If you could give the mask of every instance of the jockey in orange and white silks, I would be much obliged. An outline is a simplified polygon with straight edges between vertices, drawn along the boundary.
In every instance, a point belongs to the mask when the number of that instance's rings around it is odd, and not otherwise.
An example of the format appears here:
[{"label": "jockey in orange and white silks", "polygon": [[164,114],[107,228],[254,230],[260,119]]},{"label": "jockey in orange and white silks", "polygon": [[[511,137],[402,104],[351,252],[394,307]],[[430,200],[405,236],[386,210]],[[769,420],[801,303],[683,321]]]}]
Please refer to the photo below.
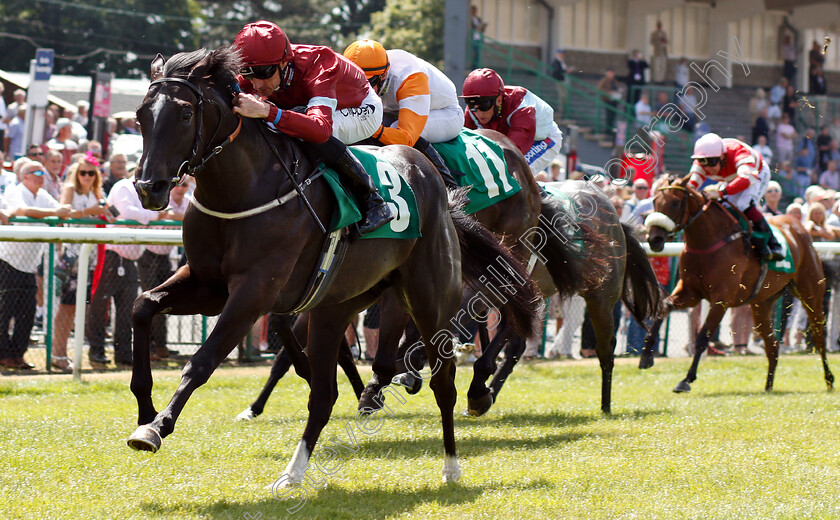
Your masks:
[{"label": "jockey in orange and white silks", "polygon": [[465,99],[467,106],[464,117],[464,126],[471,129],[484,128],[495,130],[504,134],[513,141],[525,156],[532,170],[535,174],[547,167],[560,152],[563,136],[554,119],[554,110],[544,101],[523,87],[505,86],[500,76],[491,69],[484,68],[472,71],[465,80],[461,97]]},{"label": "jockey in orange and white silks", "polygon": [[[755,231],[770,232],[767,250],[763,253],[767,260],[783,260],[781,247],[774,237],[763,215],[759,209],[760,201],[771,179],[769,167],[760,154],[748,145],[736,139],[722,138],[718,134],[710,133],[702,136],[695,144],[688,185],[697,189],[708,179],[719,182],[716,195],[725,199],[744,213],[752,221]],[[714,188],[710,196],[715,199]]]},{"label": "jockey in orange and white silks", "polygon": [[459,187],[441,158],[431,144],[449,141],[457,137],[463,126],[463,118],[455,86],[448,77],[431,64],[403,50],[395,49],[387,50],[376,40],[363,39],[352,43],[344,52],[344,56],[362,69],[372,88],[381,98],[384,112],[383,123],[370,138],[384,145],[397,144],[412,146],[427,156],[438,169],[446,185],[452,187]]}]

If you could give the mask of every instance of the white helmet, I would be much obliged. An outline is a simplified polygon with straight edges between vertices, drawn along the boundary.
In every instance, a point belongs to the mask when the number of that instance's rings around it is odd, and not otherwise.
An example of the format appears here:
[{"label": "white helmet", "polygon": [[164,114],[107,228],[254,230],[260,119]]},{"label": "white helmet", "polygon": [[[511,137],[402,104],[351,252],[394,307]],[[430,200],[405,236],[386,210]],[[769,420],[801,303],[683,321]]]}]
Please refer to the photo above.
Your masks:
[{"label": "white helmet", "polygon": [[694,152],[691,158],[694,159],[700,158],[721,157],[724,152],[724,145],[720,136],[714,133],[707,133],[697,140],[694,147]]}]

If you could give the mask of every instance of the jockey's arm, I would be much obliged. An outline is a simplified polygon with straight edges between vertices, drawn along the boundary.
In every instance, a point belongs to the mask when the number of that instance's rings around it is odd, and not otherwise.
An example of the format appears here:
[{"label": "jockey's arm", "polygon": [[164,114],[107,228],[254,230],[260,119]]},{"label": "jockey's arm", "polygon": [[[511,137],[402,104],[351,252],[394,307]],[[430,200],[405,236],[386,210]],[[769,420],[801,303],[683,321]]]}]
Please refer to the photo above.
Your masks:
[{"label": "jockey's arm", "polygon": [[739,174],[739,175],[720,190],[721,195],[733,195],[741,192],[745,190],[750,187],[751,183],[750,179],[747,175],[743,175]]},{"label": "jockey's arm", "polygon": [[523,154],[526,154],[534,144],[534,140],[536,128],[536,117],[534,107],[526,107],[515,111],[510,115],[508,136],[517,146]]},{"label": "jockey's arm", "polygon": [[305,113],[298,113],[291,110],[282,110],[269,101],[248,93],[242,93],[237,96],[234,111],[246,117],[255,118],[261,118],[268,122],[273,123],[277,129],[292,137],[300,138],[305,141],[319,143],[325,142],[332,134],[333,127],[332,114],[337,104],[336,98],[317,97],[310,99]]},{"label": "jockey's arm", "polygon": [[418,72],[407,77],[405,81],[400,85],[396,93],[396,98],[399,105],[399,110],[396,128],[384,127],[373,135],[384,144],[400,144],[413,146],[425,128],[430,108],[431,97],[428,78],[425,73]]},{"label": "jockey's arm", "polygon": [[703,170],[696,161],[694,161],[690,170],[690,177],[687,185],[695,189],[699,189],[706,180],[706,176]]}]

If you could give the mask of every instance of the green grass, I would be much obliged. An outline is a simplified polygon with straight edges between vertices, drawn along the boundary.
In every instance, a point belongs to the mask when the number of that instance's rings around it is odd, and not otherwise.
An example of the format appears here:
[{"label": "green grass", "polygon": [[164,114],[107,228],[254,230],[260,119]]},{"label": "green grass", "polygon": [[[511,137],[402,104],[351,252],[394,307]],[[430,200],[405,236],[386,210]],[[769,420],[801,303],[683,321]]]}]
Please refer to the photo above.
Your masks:
[{"label": "green grass", "polygon": [[[611,418],[599,413],[600,378],[598,366],[590,361],[524,365],[515,371],[494,409],[483,419],[456,417],[456,435],[463,475],[458,484],[441,484],[442,444],[437,409],[428,387],[404,404],[388,399],[395,416],[384,420],[381,430],[369,436],[355,430],[360,447],[356,454],[340,450],[336,465],[342,465],[320,492],[307,484],[299,492],[309,494],[305,506],[293,516],[286,511],[296,502],[276,500],[265,488],[281,475],[302,432],[306,416],[306,387],[294,376],[281,381],[263,416],[248,424],[231,421],[255,396],[268,369],[223,369],[193,395],[176,428],[156,455],[131,451],[124,442],[134,428],[136,407],[125,377],[93,379],[79,386],[66,378],[0,379],[0,518],[71,519],[240,519],[311,518],[330,519],[530,519],[534,518],[629,519],[792,519],[840,517],[840,443],[838,439],[839,396],[826,392],[818,360],[813,356],[785,356],[780,362],[773,394],[763,393],[767,362],[761,357],[705,360],[691,394],[674,395],[670,389],[684,376],[688,360],[658,360],[655,368],[643,372],[624,359],[616,369]],[[355,408],[350,389],[342,375],[339,400],[322,440],[347,438],[343,426],[353,420]],[[159,373],[153,398],[160,409],[179,382],[176,372]],[[464,407],[470,370],[458,369],[459,413]],[[839,372],[840,357],[829,360]]]}]

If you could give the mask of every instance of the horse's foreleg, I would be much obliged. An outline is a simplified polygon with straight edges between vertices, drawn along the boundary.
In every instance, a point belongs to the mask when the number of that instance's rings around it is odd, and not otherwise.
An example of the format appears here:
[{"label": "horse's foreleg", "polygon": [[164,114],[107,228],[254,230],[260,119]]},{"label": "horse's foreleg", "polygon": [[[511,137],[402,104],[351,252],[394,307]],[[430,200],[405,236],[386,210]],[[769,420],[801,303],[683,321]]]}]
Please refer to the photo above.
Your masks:
[{"label": "horse's foreleg", "polygon": [[772,308],[777,298],[772,298],[751,305],[754,329],[763,339],[765,347],[765,351],[768,361],[768,372],[765,389],[767,391],[772,390],[775,372],[778,360],[778,352],[779,348],[777,336],[772,329]]},{"label": "horse's foreleg", "polygon": [[709,344],[710,338],[714,331],[718,328],[727,308],[723,305],[719,303],[711,303],[710,310],[703,325],[698,333],[695,343],[695,351],[693,361],[685,379],[684,379],[672,390],[677,393],[686,392],[690,391],[690,384],[696,380],[700,359]]},{"label": "horse's foreleg", "polygon": [[[310,325],[307,337],[307,349],[311,375],[309,402],[309,415],[302,438],[299,442],[292,457],[282,476],[274,485],[292,486],[302,483],[309,466],[310,457],[321,432],[328,422],[335,402],[338,396],[336,377],[337,373],[338,347],[347,326],[355,312],[349,303],[337,306],[320,307],[310,311]],[[321,483],[322,479],[310,473],[307,477],[310,481]]]},{"label": "horse's foreleg", "polygon": [[132,311],[133,337],[133,366],[130,386],[138,404],[138,426],[151,422],[157,414],[152,401],[151,394],[153,383],[150,361],[150,339],[152,318],[160,314],[184,315],[197,314],[215,315],[220,311],[224,303],[225,295],[221,295],[200,283],[191,273],[189,265],[182,267],[165,282],[152,290],[144,292],[136,299]]},{"label": "horse's foreleg", "polygon": [[[141,425],[129,439],[128,443],[132,448],[155,452],[160,446],[162,440],[174,430],[175,422],[192,393],[200,386],[205,383],[216,368],[242,339],[259,317],[265,314],[273,302],[274,291],[266,289],[264,280],[256,278],[238,286],[229,296],[213,330],[204,343],[187,363],[182,373],[181,383],[166,408],[159,412],[150,423]],[[202,298],[194,298],[200,302]]]},{"label": "horse's foreleg", "polygon": [[680,279],[671,295],[663,301],[662,310],[660,314],[653,322],[649,328],[644,341],[644,345],[639,364],[639,369],[646,369],[652,367],[654,363],[653,350],[656,337],[656,333],[660,328],[662,323],[669,313],[673,311],[695,306],[702,300],[699,297],[686,291]]},{"label": "horse's foreleg", "polygon": [[358,406],[359,410],[370,411],[379,410],[382,406],[381,390],[391,383],[392,379],[396,374],[397,365],[396,354],[401,336],[410,318],[400,307],[392,291],[386,291],[382,296],[380,307],[380,331],[378,347],[372,367],[374,374],[361,395]]},{"label": "horse's foreleg", "polygon": [[474,416],[481,416],[489,410],[497,396],[486,385],[486,381],[497,369],[496,361],[499,353],[510,335],[510,328],[503,319],[492,341],[487,344],[483,343],[482,354],[473,364],[474,374],[468,392],[468,413]]}]

